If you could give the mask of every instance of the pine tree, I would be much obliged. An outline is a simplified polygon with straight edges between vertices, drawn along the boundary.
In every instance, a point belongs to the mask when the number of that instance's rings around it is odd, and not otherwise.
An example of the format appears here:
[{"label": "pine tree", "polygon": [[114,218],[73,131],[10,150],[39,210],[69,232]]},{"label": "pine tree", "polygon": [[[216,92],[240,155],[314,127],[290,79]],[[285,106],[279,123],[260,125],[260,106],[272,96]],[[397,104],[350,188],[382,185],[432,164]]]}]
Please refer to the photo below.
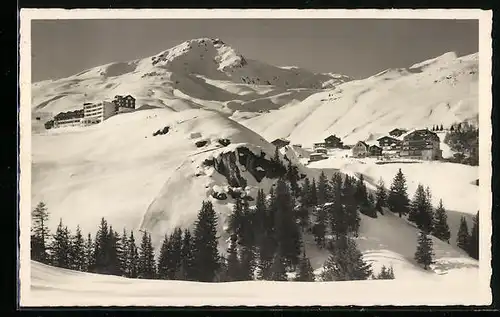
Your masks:
[{"label": "pine tree", "polygon": [[107,221],[102,217],[100,225],[96,234],[94,250],[94,266],[92,272],[103,274],[111,274],[108,270],[109,260],[109,256],[108,252],[109,248],[109,230]]},{"label": "pine tree", "polygon": [[328,194],[330,191],[329,184],[327,179],[326,176],[323,171],[322,171],[319,177],[317,185],[317,204],[321,206],[325,204],[329,199]]},{"label": "pine tree", "polygon": [[256,235],[255,240],[256,238],[256,246],[259,251],[262,246],[263,240],[264,238],[266,218],[266,209],[267,209],[264,192],[262,189],[259,189],[257,195],[255,207],[254,226]]},{"label": "pine tree", "polygon": [[425,231],[420,231],[417,249],[415,255],[415,259],[417,263],[423,265],[424,270],[428,270],[430,265],[433,263],[433,245],[432,241],[429,237]]},{"label": "pine tree", "polygon": [[181,252],[181,265],[182,279],[187,280],[193,280],[194,252],[194,242],[191,233],[188,229],[184,229],[184,234]]},{"label": "pine tree", "polygon": [[155,276],[155,270],[154,251],[152,245],[150,235],[144,230],[139,251],[138,276],[139,278],[148,279],[153,279]]},{"label": "pine tree", "polygon": [[278,251],[285,259],[287,265],[296,265],[298,262],[298,258],[300,254],[300,231],[295,220],[295,213],[293,207],[292,198],[288,187],[282,178],[277,182],[276,191],[276,203],[275,234],[275,238],[278,243]]},{"label": "pine tree", "polygon": [[377,183],[376,196],[376,201],[375,206],[376,210],[382,213],[383,214],[382,208],[387,206],[387,193],[385,188],[385,184],[382,178],[380,178],[378,184]]},{"label": "pine tree", "polygon": [[310,205],[312,206],[316,206],[318,203],[317,192],[317,188],[315,179],[313,178],[312,184],[310,190]]},{"label": "pine tree", "polygon": [[198,218],[195,224],[194,239],[194,271],[196,280],[204,282],[209,282],[213,281],[219,268],[219,254],[217,249],[218,245],[217,228],[217,218],[211,202],[207,201],[208,202],[203,202],[202,207],[198,215]]},{"label": "pine tree", "polygon": [[433,235],[439,239],[447,242],[450,243],[449,238],[450,240],[450,230],[447,222],[447,218],[446,211],[444,208],[442,200],[440,200],[437,208],[435,211],[433,221]]},{"label": "pine tree", "polygon": [[108,235],[108,244],[106,253],[108,254],[108,260],[109,258],[108,267],[109,274],[116,275],[121,275],[121,265],[118,252],[119,253],[118,249],[120,249],[120,238],[117,232],[113,230],[112,226],[110,225]]},{"label": "pine tree", "polygon": [[343,237],[339,237],[333,244],[331,248],[331,255],[325,263],[322,277],[324,281],[337,281],[360,280],[367,280],[372,274],[371,264],[364,262],[362,254],[358,249],[354,240],[347,236]]},{"label": "pine tree", "polygon": [[302,229],[302,231],[304,231],[309,228],[310,222],[309,210],[304,204],[300,204],[297,212],[298,220],[300,225]]},{"label": "pine tree", "polygon": [[361,219],[357,211],[357,204],[355,198],[355,189],[353,180],[350,176],[346,175],[344,180],[344,184],[342,189],[342,193],[341,200],[343,204],[347,228],[347,232],[357,237],[359,229]]},{"label": "pine tree", "polygon": [[304,206],[308,207],[312,206],[311,197],[311,184],[309,178],[306,177],[304,180],[301,191],[302,203]]},{"label": "pine tree", "polygon": [[299,263],[298,271],[296,279],[298,281],[302,281],[311,282],[315,281],[315,277],[313,269],[310,262],[309,258],[306,257],[305,250],[303,250],[302,256]]},{"label": "pine tree", "polygon": [[167,275],[168,279],[175,279],[178,273],[181,268],[182,263],[182,248],[183,242],[182,233],[182,229],[178,228],[175,228],[173,233],[170,236],[168,240],[167,253],[166,255],[167,259]]},{"label": "pine tree", "polygon": [[127,265],[126,276],[130,278],[137,278],[139,273],[139,258],[138,249],[135,240],[134,236],[133,231],[131,231],[128,243],[127,260]]},{"label": "pine tree", "polygon": [[165,234],[160,250],[159,257],[158,256],[157,271],[158,275],[157,275],[159,279],[168,279],[168,255],[169,243],[168,236],[169,235]]},{"label": "pine tree", "polygon": [[62,218],[53,237],[53,240],[50,246],[51,256],[51,264],[58,267],[65,268],[69,269],[71,265],[70,258],[70,251],[71,247],[70,242],[70,234],[68,228],[63,226]]},{"label": "pine tree", "polygon": [[86,239],[84,247],[84,260],[85,258],[84,267],[84,271],[89,272],[91,271],[94,266],[94,243],[93,241],[90,233],[88,233],[87,239]]},{"label": "pine tree", "polygon": [[471,234],[468,243],[468,254],[473,258],[477,260],[479,260],[479,210],[473,218],[473,225],[471,230]]},{"label": "pine tree", "polygon": [[366,186],[364,182],[364,178],[363,174],[361,174],[356,182],[355,188],[354,197],[358,205],[362,205],[367,201],[368,197]]},{"label": "pine tree", "polygon": [[31,258],[36,261],[43,263],[48,263],[49,259],[48,252],[47,254],[48,241],[50,234],[47,224],[49,217],[49,213],[46,206],[42,201],[37,206],[32,212],[31,243]]},{"label": "pine tree", "polygon": [[408,213],[409,199],[408,200],[406,180],[404,175],[400,168],[393,180],[389,193],[387,200],[387,204],[391,211],[399,214],[399,217]]},{"label": "pine tree", "polygon": [[240,280],[241,277],[240,264],[238,256],[237,243],[237,238],[236,234],[232,233],[229,247],[227,251],[228,255],[227,261],[227,265],[226,269],[227,269],[226,277],[227,277],[229,281],[236,281]]},{"label": "pine tree", "polygon": [[422,230],[429,234],[432,230],[432,224],[433,214],[432,207],[430,199],[430,190],[425,190],[423,186],[419,184],[415,193],[413,200],[411,201],[411,205],[408,220],[414,222],[420,230]]},{"label": "pine tree", "polygon": [[71,237],[70,246],[70,268],[74,270],[82,271],[86,271],[85,256],[85,242],[83,237],[79,226],[77,226],[75,235]]},{"label": "pine tree", "polygon": [[329,206],[318,206],[314,207],[315,209],[315,222],[313,226],[312,231],[316,243],[318,247],[323,248],[325,247],[325,242],[326,242],[325,238],[327,226],[328,214],[328,210],[332,207],[328,205]]},{"label": "pine tree", "polygon": [[464,216],[462,216],[461,219],[457,237],[457,246],[462,249],[466,251],[467,251],[469,243],[469,233],[468,226],[466,220]]},{"label": "pine tree", "polygon": [[441,124],[440,127],[439,131],[443,131],[444,127],[443,128],[443,124]]},{"label": "pine tree", "polygon": [[392,266],[388,268],[384,265],[383,265],[381,269],[381,271],[375,278],[375,279],[384,280],[395,279],[395,278]]},{"label": "pine tree", "polygon": [[125,228],[124,227],[123,232],[120,241],[117,248],[119,265],[120,267],[120,271],[121,275],[125,276],[127,269],[127,257],[129,248],[128,243],[129,243],[129,239],[128,234]]},{"label": "pine tree", "polygon": [[271,274],[270,279],[274,281],[287,281],[286,268],[285,258],[278,253],[274,256],[273,263],[271,269]]},{"label": "pine tree", "polygon": [[298,184],[299,177],[297,167],[292,165],[292,163],[290,162],[287,169],[287,179],[290,185],[291,191],[294,196],[297,197],[300,195],[300,188]]}]

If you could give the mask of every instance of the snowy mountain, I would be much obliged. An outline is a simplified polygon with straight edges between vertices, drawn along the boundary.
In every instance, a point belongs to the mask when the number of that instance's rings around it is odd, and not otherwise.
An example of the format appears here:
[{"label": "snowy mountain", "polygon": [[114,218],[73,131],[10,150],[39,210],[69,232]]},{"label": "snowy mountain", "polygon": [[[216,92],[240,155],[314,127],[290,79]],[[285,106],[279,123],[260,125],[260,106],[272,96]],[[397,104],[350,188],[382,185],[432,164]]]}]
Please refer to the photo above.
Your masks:
[{"label": "snowy mountain", "polygon": [[[151,232],[153,243],[157,249],[163,237],[177,226],[189,228],[194,222],[203,200],[211,200],[219,217],[219,232],[222,243],[226,239],[224,229],[236,195],[255,197],[259,187],[267,193],[277,178],[273,161],[274,147],[269,142],[278,137],[288,137],[292,144],[301,143],[307,146],[335,132],[347,144],[373,138],[395,128],[427,127],[436,124],[449,124],[457,120],[474,119],[477,115],[477,54],[459,58],[449,54],[403,69],[391,69],[362,80],[351,81],[345,76],[333,74],[317,74],[295,67],[277,67],[247,59],[218,39],[197,39],[188,41],[155,56],[124,63],[114,63],[97,67],[63,79],[34,83],[32,89],[32,112],[45,120],[58,112],[80,108],[83,102],[114,98],[118,94],[130,94],[136,97],[141,110],[114,116],[95,126],[52,129],[35,129],[32,138],[32,203],[45,202],[51,214],[50,226],[53,230],[61,218],[70,229],[80,225],[83,232],[94,232],[102,216],[116,228],[131,230],[145,229]],[[389,214],[375,219],[362,216],[359,244],[366,257],[378,269],[381,264],[393,265],[397,278],[434,277],[439,274],[477,273],[478,264],[454,246],[436,241],[438,261],[432,274],[422,270],[413,260],[418,229]],[[376,171],[344,165],[329,164],[306,167],[301,164],[299,156],[307,156],[307,150],[294,150],[288,146],[280,155],[281,162],[287,167],[289,161],[298,166],[300,174],[316,178],[323,171],[330,177],[335,170],[347,173],[360,172],[381,177]],[[313,240],[305,240],[307,252],[315,271],[320,269],[329,253],[317,248]],[[473,202],[476,193],[472,191],[466,196]],[[221,243],[221,252],[227,247]]]},{"label": "snowy mountain", "polygon": [[59,112],[78,108],[85,102],[99,101],[112,98],[116,95],[131,94],[137,99],[137,106],[148,106],[161,107],[176,111],[201,108],[211,109],[231,114],[236,110],[255,111],[264,111],[278,108],[285,104],[297,100],[302,100],[325,86],[330,87],[350,79],[345,76],[333,74],[318,74],[297,67],[289,68],[281,68],[246,58],[231,47],[218,39],[202,38],[187,41],[151,57],[125,62],[117,62],[92,68],[66,78],[37,82],[32,85],[32,108],[34,112],[50,112],[54,115]]},{"label": "snowy mountain", "polygon": [[280,137],[286,137],[295,143],[301,143],[307,146],[320,141],[331,134],[336,134],[347,144],[353,144],[360,140],[375,140],[395,128],[430,128],[435,124],[442,124],[446,127],[457,121],[469,120],[477,123],[478,107],[478,53],[458,58],[455,53],[447,53],[438,57],[412,66],[408,68],[389,69],[365,79],[349,81],[310,96],[298,103],[257,116],[246,117],[243,113],[235,119],[270,140]]}]

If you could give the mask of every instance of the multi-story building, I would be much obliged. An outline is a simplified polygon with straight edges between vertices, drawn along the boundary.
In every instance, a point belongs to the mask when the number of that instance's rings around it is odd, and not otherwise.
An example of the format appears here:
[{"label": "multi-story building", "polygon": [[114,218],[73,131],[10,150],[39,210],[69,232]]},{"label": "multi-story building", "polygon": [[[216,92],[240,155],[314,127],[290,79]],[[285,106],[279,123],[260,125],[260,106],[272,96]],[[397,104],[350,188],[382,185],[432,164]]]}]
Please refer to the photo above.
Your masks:
[{"label": "multi-story building", "polygon": [[95,124],[102,122],[117,113],[116,105],[114,103],[105,101],[93,104],[91,103],[85,103],[83,111],[84,114],[82,122],[84,125],[88,125]]},{"label": "multi-story building", "polygon": [[128,95],[124,97],[120,95],[117,95],[112,102],[117,106],[117,111],[120,110],[119,108],[131,109],[135,109],[135,105],[136,101],[135,98],[130,95]]},{"label": "multi-story building", "polygon": [[55,128],[81,125],[82,120],[84,116],[84,111],[80,109],[72,111],[58,113],[55,117],[54,115],[53,123],[53,127]]},{"label": "multi-story building", "polygon": [[436,160],[442,158],[442,152],[440,148],[440,140],[439,136],[435,133],[427,129],[419,129],[421,130],[416,130],[404,136],[399,154],[399,156],[413,159],[432,160]]}]

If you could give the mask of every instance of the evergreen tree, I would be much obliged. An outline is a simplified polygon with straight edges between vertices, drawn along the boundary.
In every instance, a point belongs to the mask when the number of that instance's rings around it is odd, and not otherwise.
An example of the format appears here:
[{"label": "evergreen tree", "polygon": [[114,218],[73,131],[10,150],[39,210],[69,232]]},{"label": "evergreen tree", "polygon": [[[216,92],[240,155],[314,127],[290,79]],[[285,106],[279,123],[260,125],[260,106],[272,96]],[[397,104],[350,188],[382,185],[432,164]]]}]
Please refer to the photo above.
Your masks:
[{"label": "evergreen tree", "polygon": [[376,196],[376,201],[375,206],[376,210],[382,213],[383,214],[382,208],[387,206],[387,193],[385,188],[385,184],[382,178],[380,178],[378,184],[377,183]]},{"label": "evergreen tree", "polygon": [[159,257],[158,256],[157,271],[158,275],[157,275],[159,279],[167,279],[169,278],[168,273],[168,261],[169,243],[168,236],[169,235],[165,234],[160,250]]},{"label": "evergreen tree", "polygon": [[300,225],[302,229],[302,231],[304,231],[308,228],[309,228],[310,217],[309,214],[309,209],[304,204],[300,204],[297,212],[298,220]]},{"label": "evergreen tree", "polygon": [[349,176],[347,174],[344,180],[344,185],[342,189],[342,193],[341,200],[343,202],[345,217],[347,228],[348,233],[352,234],[356,237],[358,234],[360,223],[360,217],[358,213],[357,204],[355,198],[355,193],[354,180]]},{"label": "evergreen tree", "polygon": [[50,234],[48,229],[47,224],[49,217],[49,213],[46,206],[43,202],[40,202],[32,212],[31,214],[32,218],[31,235],[31,258],[36,261],[43,263],[48,263],[49,259],[47,251],[48,241]]},{"label": "evergreen tree", "polygon": [[64,268],[70,268],[71,264],[70,253],[71,248],[70,239],[70,235],[69,231],[67,227],[63,227],[62,218],[53,237],[53,240],[50,246],[51,256],[51,262],[53,266]]},{"label": "evergreen tree", "polygon": [[243,204],[243,213],[242,232],[241,236],[239,240],[240,250],[240,260],[241,278],[244,280],[252,280],[255,266],[256,254],[257,252],[255,244],[255,235],[254,220],[255,216],[253,212],[250,210],[249,205],[246,199]]},{"label": "evergreen tree", "polygon": [[120,269],[121,275],[125,276],[127,269],[127,262],[128,256],[127,258],[129,248],[128,244],[129,242],[129,238],[126,229],[123,229],[123,233],[119,242],[117,250]]},{"label": "evergreen tree", "polygon": [[298,271],[296,279],[298,281],[302,281],[311,282],[315,281],[315,277],[313,269],[310,262],[309,258],[306,257],[305,250],[303,250],[302,256],[299,263]]},{"label": "evergreen tree", "polygon": [[360,175],[357,181],[356,181],[354,197],[358,205],[362,205],[367,201],[368,197],[366,186],[364,182],[364,178],[363,174],[360,174]]},{"label": "evergreen tree", "polygon": [[329,184],[327,179],[326,176],[323,171],[322,171],[319,177],[317,187],[317,204],[321,206],[325,204],[329,199],[328,195],[330,191]]},{"label": "evergreen tree", "polygon": [[384,280],[395,279],[395,278],[392,266],[388,268],[383,265],[381,269],[381,271],[375,278],[375,279]]},{"label": "evergreen tree", "polygon": [[443,129],[443,124],[441,124],[440,127],[440,129],[438,130],[443,131],[444,127]]},{"label": "evergreen tree", "polygon": [[304,206],[308,207],[312,206],[311,197],[311,184],[309,178],[306,177],[304,180],[301,191],[302,203]]},{"label": "evergreen tree", "polygon": [[332,178],[331,186],[332,190],[331,196],[332,198],[332,205],[328,206],[327,211],[330,228],[331,233],[336,237],[346,235],[348,231],[347,225],[348,226],[344,207],[343,203],[342,190],[343,183],[341,175],[339,173],[335,173]]},{"label": "evergreen tree", "polygon": [[454,130],[454,125],[451,125],[450,130],[452,133]]},{"label": "evergreen tree", "polygon": [[325,263],[322,277],[324,281],[337,281],[360,280],[367,280],[372,274],[371,264],[364,262],[362,254],[358,249],[354,240],[347,236],[338,238],[332,245],[331,250],[331,255]]},{"label": "evergreen tree", "polygon": [[229,247],[227,251],[228,255],[227,262],[227,272],[226,274],[228,281],[235,281],[240,280],[241,274],[242,276],[240,269],[240,263],[238,257],[237,242],[237,238],[236,234],[233,233],[231,236]]},{"label": "evergreen tree", "polygon": [[168,240],[167,252],[166,256],[167,260],[167,279],[175,279],[178,273],[181,268],[182,263],[182,247],[183,243],[182,230],[179,228],[175,228],[173,233],[170,236]]},{"label": "evergreen tree", "polygon": [[181,267],[182,279],[189,280],[193,279],[194,253],[194,242],[191,233],[188,229],[184,229],[184,234],[181,252]]},{"label": "evergreen tree", "polygon": [[119,251],[120,247],[119,242],[120,244],[120,238],[117,232],[113,230],[112,226],[110,225],[108,235],[108,244],[106,252],[109,260],[108,267],[109,274],[117,275],[121,275],[121,265],[119,257]]},{"label": "evergreen tree", "polygon": [[217,248],[218,244],[217,229],[217,218],[211,202],[207,201],[208,202],[203,202],[202,207],[198,215],[198,218],[195,224],[194,239],[194,265],[193,267],[196,281],[209,282],[213,281],[220,265],[219,260],[219,254]]},{"label": "evergreen tree", "polygon": [[430,200],[430,191],[428,190],[426,191],[423,186],[419,184],[416,191],[413,199],[411,202],[410,211],[408,219],[410,221],[415,222],[415,223],[419,229],[429,233],[432,231],[432,225],[433,215],[432,206]]},{"label": "evergreen tree", "polygon": [[85,242],[83,237],[79,226],[77,226],[75,235],[71,237],[70,246],[70,268],[74,270],[82,271],[86,271],[85,246]]},{"label": "evergreen tree", "polygon": [[155,276],[155,270],[154,251],[152,246],[151,239],[150,235],[144,230],[139,251],[138,274],[138,278],[149,279],[153,279]]},{"label": "evergreen tree", "polygon": [[433,221],[433,235],[439,239],[447,242],[450,243],[449,238],[450,240],[450,230],[447,222],[447,218],[446,211],[444,208],[442,200],[440,200],[437,208],[435,211]]},{"label": "evergreen tree", "polygon": [[417,263],[423,265],[424,270],[428,270],[431,263],[433,263],[433,245],[432,241],[429,237],[425,231],[420,231],[417,249],[415,255],[415,259]]},{"label": "evergreen tree", "polygon": [[102,219],[96,235],[94,250],[94,266],[92,271],[99,274],[112,274],[109,271],[109,230],[107,222],[103,217]]},{"label": "evergreen tree", "polygon": [[125,275],[130,278],[137,278],[139,274],[139,258],[138,249],[135,240],[134,236],[133,231],[131,231],[128,243],[127,260],[127,269],[125,273],[127,273]]},{"label": "evergreen tree", "polygon": [[466,251],[467,251],[469,243],[469,232],[467,223],[465,217],[462,216],[461,219],[457,237],[457,246],[462,249]]},{"label": "evergreen tree", "polygon": [[255,207],[254,226],[256,235],[255,240],[256,238],[256,245],[258,249],[262,248],[262,245],[264,238],[266,219],[266,210],[267,208],[265,199],[265,195],[263,189],[259,189],[257,195]]},{"label": "evergreen tree", "polygon": [[310,205],[312,206],[316,206],[318,203],[317,192],[317,188],[315,179],[313,179],[312,184],[310,190]]},{"label": "evergreen tree", "polygon": [[477,260],[479,260],[479,210],[474,217],[473,220],[473,225],[471,230],[471,234],[468,243],[468,254],[473,258]]},{"label": "evergreen tree", "polygon": [[94,244],[90,233],[89,233],[86,240],[84,248],[84,260],[85,258],[84,267],[84,271],[88,272],[92,271],[91,270],[94,266]]},{"label": "evergreen tree", "polygon": [[273,263],[271,269],[271,274],[270,279],[274,281],[287,281],[286,268],[285,258],[278,253],[274,256]]},{"label": "evergreen tree", "polygon": [[332,207],[329,205],[325,206],[318,206],[314,207],[315,209],[315,222],[312,231],[317,246],[321,248],[325,247],[325,235],[326,235],[328,211]]},{"label": "evergreen tree", "polygon": [[278,243],[279,252],[286,260],[286,265],[294,265],[298,264],[298,258],[300,254],[300,231],[295,220],[295,215],[293,207],[292,198],[287,184],[281,179],[277,181],[276,192],[276,203],[275,238]]},{"label": "evergreen tree", "polygon": [[408,213],[409,199],[408,200],[406,180],[404,175],[400,168],[398,172],[392,182],[387,200],[387,204],[391,211],[399,214],[399,217]]},{"label": "evergreen tree", "polygon": [[242,200],[239,196],[235,200],[235,205],[234,203],[233,211],[229,218],[228,229],[230,232],[234,233],[240,238],[242,234],[243,218],[243,207]]},{"label": "evergreen tree", "polygon": [[298,170],[296,166],[293,166],[291,162],[290,162],[287,169],[287,179],[290,185],[291,191],[294,196],[297,197],[300,195],[300,188],[298,184],[299,176]]}]

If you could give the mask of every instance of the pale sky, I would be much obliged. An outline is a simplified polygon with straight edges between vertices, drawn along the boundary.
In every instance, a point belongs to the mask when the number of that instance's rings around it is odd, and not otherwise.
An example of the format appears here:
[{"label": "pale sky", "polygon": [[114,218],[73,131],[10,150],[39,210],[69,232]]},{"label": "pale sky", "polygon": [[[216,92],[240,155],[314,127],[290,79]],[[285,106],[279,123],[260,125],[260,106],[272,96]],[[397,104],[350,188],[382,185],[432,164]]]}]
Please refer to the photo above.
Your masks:
[{"label": "pale sky", "polygon": [[453,50],[460,56],[478,52],[478,20],[397,20],[365,19],[261,19],[247,19],[143,20],[38,20],[32,21],[32,81],[60,78],[72,75],[89,68],[112,62],[125,61],[151,56],[190,39],[204,37],[219,38],[248,59],[255,59],[278,66],[298,66],[317,72],[333,72],[357,78],[365,78],[388,68],[405,67]]}]

